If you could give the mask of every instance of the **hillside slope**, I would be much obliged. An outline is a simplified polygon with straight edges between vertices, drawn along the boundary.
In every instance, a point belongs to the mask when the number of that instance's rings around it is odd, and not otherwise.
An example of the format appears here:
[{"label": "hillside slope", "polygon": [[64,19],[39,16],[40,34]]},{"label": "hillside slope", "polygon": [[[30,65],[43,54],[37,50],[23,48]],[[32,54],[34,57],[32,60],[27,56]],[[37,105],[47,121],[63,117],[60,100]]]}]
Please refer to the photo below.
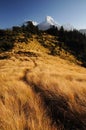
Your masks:
[{"label": "hillside slope", "polygon": [[[49,46],[48,48],[43,46],[37,42],[41,39],[36,40],[35,38],[28,42],[28,44],[22,43],[17,44],[16,42],[13,50],[9,52],[3,53],[0,56],[0,89],[0,130],[86,130],[86,69],[72,62],[70,62],[67,58],[67,60],[61,59],[64,57],[66,53],[65,52],[63,53],[63,57],[59,56],[53,56],[49,55],[50,51]],[[69,58],[74,60],[75,58],[71,55],[67,55],[73,58]]]}]

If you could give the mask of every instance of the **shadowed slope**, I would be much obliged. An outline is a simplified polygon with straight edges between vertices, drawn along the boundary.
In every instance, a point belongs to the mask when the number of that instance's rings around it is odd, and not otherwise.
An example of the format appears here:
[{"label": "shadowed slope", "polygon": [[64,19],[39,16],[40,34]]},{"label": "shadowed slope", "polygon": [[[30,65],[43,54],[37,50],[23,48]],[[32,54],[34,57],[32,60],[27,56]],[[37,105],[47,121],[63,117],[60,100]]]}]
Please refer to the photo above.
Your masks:
[{"label": "shadowed slope", "polygon": [[[34,92],[38,95],[40,95],[40,97],[44,103],[43,103],[45,108],[47,111],[47,115],[52,121],[52,123],[56,124],[58,128],[58,126],[63,129],[68,130],[74,130],[72,129],[81,130],[85,130],[86,126],[86,105],[84,103],[86,102],[84,98],[84,93],[80,93],[77,86],[77,91],[73,92],[72,93],[70,85],[68,86],[67,86],[69,93],[64,92],[64,85],[62,90],[59,88],[62,87],[62,83],[58,84],[58,80],[59,80],[57,76],[53,77],[52,74],[53,76],[56,72],[45,73],[48,71],[46,69],[46,72],[41,72],[37,67],[37,70],[33,70],[31,73],[31,70],[26,70],[25,72],[25,76],[23,78],[24,82],[30,86]],[[71,103],[71,99],[72,100],[70,96],[71,96],[70,94],[71,92],[73,100]],[[62,82],[65,82],[65,76],[63,80]],[[82,86],[81,90],[82,92],[84,88]],[[65,85],[68,85],[66,82]],[[67,79],[67,80],[71,80],[69,79],[71,78]],[[43,69],[42,71],[44,71]],[[57,82],[56,80],[57,78]],[[71,81],[67,81],[69,82]],[[85,80],[86,82],[86,79]],[[85,91],[86,93],[86,90]]]}]

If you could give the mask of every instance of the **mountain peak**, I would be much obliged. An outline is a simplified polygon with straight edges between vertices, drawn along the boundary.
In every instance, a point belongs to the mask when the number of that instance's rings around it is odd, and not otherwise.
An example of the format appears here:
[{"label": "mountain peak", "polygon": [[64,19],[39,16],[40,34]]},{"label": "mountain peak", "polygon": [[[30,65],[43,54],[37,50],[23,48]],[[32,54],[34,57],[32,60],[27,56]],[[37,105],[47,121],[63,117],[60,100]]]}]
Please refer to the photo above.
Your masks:
[{"label": "mountain peak", "polygon": [[33,25],[36,26],[39,24],[35,21],[32,21]]},{"label": "mountain peak", "polygon": [[40,30],[46,30],[50,28],[52,27],[50,26],[55,26],[59,28],[61,26],[50,16],[46,16],[45,19],[45,21],[41,22],[38,26]]},{"label": "mountain peak", "polygon": [[62,25],[64,29],[64,30],[71,31],[69,30],[74,30],[76,28],[72,27],[74,26],[68,23],[68,24],[59,25],[51,16],[46,16],[44,21],[38,24],[38,28],[41,30],[46,30],[52,27],[53,26],[57,27],[59,30]]},{"label": "mountain peak", "polygon": [[54,22],[54,19],[50,16],[46,16],[45,21],[48,22],[52,22],[50,21]]}]

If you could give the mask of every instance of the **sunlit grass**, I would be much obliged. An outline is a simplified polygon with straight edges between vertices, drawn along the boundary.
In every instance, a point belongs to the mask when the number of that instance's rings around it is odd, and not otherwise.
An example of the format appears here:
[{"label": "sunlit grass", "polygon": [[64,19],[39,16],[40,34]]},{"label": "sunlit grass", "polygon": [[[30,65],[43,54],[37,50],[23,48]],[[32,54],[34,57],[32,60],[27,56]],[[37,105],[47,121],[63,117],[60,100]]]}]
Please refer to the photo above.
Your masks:
[{"label": "sunlit grass", "polygon": [[5,60],[0,60],[0,129],[3,130],[57,130],[71,130],[74,126],[75,130],[85,130],[86,116],[86,105],[85,107],[86,101],[86,72],[85,68],[83,68],[70,62],[57,57],[50,56],[46,54],[40,54],[40,56],[36,57],[32,57],[22,56],[15,58],[17,57],[11,57],[11,59]]},{"label": "sunlit grass", "polygon": [[[0,54],[0,130],[85,130],[86,126],[86,73],[86,69],[76,64],[77,63],[75,57],[69,53],[67,53],[63,50],[61,51],[61,55],[57,56],[48,55],[48,52],[50,55],[50,49],[46,47],[44,47],[40,41],[42,39],[37,39],[37,36],[33,35],[33,37],[29,40],[27,44],[25,43],[15,43],[15,45],[12,51],[3,53]],[[55,41],[55,39],[53,36],[47,35],[48,36],[44,35],[42,37],[49,48]]]}]

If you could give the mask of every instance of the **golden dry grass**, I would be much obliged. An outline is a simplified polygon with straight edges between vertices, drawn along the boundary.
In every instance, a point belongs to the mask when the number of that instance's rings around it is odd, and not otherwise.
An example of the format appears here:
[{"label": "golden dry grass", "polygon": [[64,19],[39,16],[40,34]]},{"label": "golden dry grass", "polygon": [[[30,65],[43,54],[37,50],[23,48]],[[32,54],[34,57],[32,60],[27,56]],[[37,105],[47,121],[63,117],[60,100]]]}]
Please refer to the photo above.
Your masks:
[{"label": "golden dry grass", "polygon": [[24,43],[19,42],[21,43],[17,42],[19,43],[15,43],[15,46],[13,50],[14,52],[18,52],[19,50],[22,51],[27,52],[29,50],[30,51],[34,51],[46,53],[49,53],[49,49],[42,46],[38,40],[37,35],[32,35],[32,38],[28,39],[28,43],[22,42]]},{"label": "golden dry grass", "polygon": [[36,56],[27,56],[16,54],[16,56],[10,58],[10,59],[5,60],[0,60],[0,130],[85,130],[86,128],[86,69],[62,59],[58,57],[56,57],[50,56],[44,53],[39,53],[39,55],[35,57]]},{"label": "golden dry grass", "polygon": [[[32,39],[29,40],[27,44],[25,43],[15,43],[15,46],[12,52],[8,52],[0,54],[0,58],[3,60],[0,60],[0,130],[85,130],[86,128],[86,69],[74,64],[75,58],[71,55],[68,53],[67,55],[64,50],[62,51],[60,56],[61,57],[50,56],[46,53],[50,53],[48,48],[46,48],[40,43],[40,39],[38,39],[36,35],[33,35]],[[49,36],[43,35],[43,39],[47,45],[47,46],[51,46],[50,44],[51,42],[52,46],[55,41],[55,37],[48,35]],[[65,58],[66,60],[59,58],[62,57],[63,59],[65,56],[69,58]],[[69,62],[72,60],[74,62]]]}]

